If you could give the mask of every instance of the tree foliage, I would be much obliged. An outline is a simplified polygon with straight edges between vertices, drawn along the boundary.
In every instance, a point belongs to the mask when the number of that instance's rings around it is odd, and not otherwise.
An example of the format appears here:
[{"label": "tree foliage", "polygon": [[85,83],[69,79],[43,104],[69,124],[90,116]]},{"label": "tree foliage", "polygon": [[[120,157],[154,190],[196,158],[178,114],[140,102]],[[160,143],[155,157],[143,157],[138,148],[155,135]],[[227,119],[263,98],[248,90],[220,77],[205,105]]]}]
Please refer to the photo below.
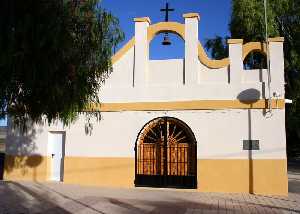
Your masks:
[{"label": "tree foliage", "polygon": [[[300,156],[300,94],[300,16],[300,0],[268,0],[267,10],[268,22],[268,29],[269,37],[281,36],[285,38],[284,46],[285,66],[286,97],[293,100],[293,105],[286,105],[286,118],[287,138],[288,154],[291,156]],[[231,38],[240,38],[244,39],[244,42],[255,41],[265,41],[264,3],[264,0],[232,0],[232,9],[231,20],[229,25],[229,29],[231,34]],[[249,60],[246,63],[249,68],[256,68],[255,65],[257,60]],[[221,51],[217,50],[220,46],[217,45],[218,48],[208,48],[211,50],[216,50],[221,54],[223,54],[226,47]],[[206,41],[209,43],[217,38],[219,37]],[[251,59],[258,58],[254,54]],[[212,56],[219,54],[215,53]]]},{"label": "tree foliage", "polygon": [[204,46],[206,49],[210,51],[212,58],[218,60],[222,59],[228,55],[228,48],[227,41],[228,37],[224,38],[223,38],[219,36],[214,37],[216,38],[206,40],[205,46]]},{"label": "tree foliage", "polygon": [[[229,27],[231,34],[231,38],[243,38],[245,42],[254,41],[265,41],[265,30],[264,7],[264,0],[240,0],[242,1],[232,0],[232,8],[231,21]],[[270,37],[280,36],[280,27],[277,20],[279,18],[284,14],[289,11],[291,5],[290,5],[293,0],[268,0],[267,8],[268,26],[268,33]]]},{"label": "tree foliage", "polygon": [[40,121],[45,115],[49,123],[58,118],[67,124],[76,117],[77,113],[85,110],[88,103],[98,102],[98,94],[99,88],[111,70],[111,62],[112,48],[123,39],[123,34],[120,29],[118,19],[102,8],[98,0],[60,0],[50,1],[42,0],[38,1],[32,0],[3,0],[0,4],[0,118],[7,114],[13,117],[15,121],[24,124],[29,118],[35,122]]}]

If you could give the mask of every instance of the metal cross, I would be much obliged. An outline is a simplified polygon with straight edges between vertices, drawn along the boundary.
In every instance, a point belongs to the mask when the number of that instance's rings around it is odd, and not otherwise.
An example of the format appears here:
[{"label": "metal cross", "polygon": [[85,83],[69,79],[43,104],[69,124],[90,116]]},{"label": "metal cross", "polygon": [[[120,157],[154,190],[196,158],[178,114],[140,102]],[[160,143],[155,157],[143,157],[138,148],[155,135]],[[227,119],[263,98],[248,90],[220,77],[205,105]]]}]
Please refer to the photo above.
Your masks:
[{"label": "metal cross", "polygon": [[166,7],[164,9],[160,9],[160,11],[165,12],[165,21],[168,22],[169,16],[169,11],[174,11],[174,9],[170,9],[169,6],[168,2],[167,4],[166,2]]}]

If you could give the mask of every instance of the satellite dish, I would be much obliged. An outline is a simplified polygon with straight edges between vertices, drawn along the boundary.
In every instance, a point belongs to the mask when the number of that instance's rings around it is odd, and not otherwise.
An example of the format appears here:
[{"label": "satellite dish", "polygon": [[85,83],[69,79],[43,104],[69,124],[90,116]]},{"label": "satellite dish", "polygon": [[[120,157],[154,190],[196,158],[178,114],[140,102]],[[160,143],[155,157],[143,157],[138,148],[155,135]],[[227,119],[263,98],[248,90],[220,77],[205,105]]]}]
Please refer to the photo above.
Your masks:
[{"label": "satellite dish", "polygon": [[241,103],[248,104],[252,104],[256,102],[260,99],[260,91],[256,90],[258,89],[251,88],[249,89],[247,89],[241,92],[237,97],[237,98]]}]

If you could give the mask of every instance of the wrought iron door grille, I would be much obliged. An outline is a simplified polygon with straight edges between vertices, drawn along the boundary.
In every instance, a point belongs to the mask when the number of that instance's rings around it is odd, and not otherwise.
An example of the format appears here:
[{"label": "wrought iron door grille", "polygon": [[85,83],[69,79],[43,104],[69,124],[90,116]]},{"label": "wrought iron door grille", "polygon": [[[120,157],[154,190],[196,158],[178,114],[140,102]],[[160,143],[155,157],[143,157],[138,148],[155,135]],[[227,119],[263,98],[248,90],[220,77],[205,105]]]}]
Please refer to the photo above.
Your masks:
[{"label": "wrought iron door grille", "polygon": [[136,145],[135,151],[136,153],[136,162],[135,185],[140,186],[174,187],[179,188],[196,188],[197,185],[196,146],[195,140],[191,132],[186,125],[176,119],[164,117],[166,118],[159,118],[152,121],[147,125],[145,127],[139,135]]}]

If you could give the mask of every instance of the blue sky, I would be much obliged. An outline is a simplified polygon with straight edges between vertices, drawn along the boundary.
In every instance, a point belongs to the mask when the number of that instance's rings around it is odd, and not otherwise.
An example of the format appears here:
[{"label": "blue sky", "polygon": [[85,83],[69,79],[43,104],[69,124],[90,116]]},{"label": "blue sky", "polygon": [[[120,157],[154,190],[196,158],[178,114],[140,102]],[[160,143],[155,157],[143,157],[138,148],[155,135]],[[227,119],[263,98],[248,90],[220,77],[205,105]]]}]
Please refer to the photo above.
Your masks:
[{"label": "blue sky", "polygon": [[[226,35],[230,35],[228,31],[228,26],[230,18],[231,6],[231,0],[169,0],[169,6],[175,9],[175,11],[170,13],[169,20],[183,23],[182,14],[190,12],[196,12],[200,14],[199,31],[199,39],[204,46],[205,39],[212,38],[216,35],[224,36]],[[101,5],[107,10],[119,18],[121,27],[125,34],[125,41],[120,44],[120,46],[124,45],[134,34],[134,25],[133,18],[138,17],[143,17],[147,16],[150,17],[152,23],[164,21],[164,14],[159,10],[165,6],[166,0],[102,0]],[[150,43],[150,59],[184,58],[184,43],[180,38],[172,34],[170,37],[173,45],[169,46],[162,46],[161,43],[163,39],[163,35],[159,35]]]}]

